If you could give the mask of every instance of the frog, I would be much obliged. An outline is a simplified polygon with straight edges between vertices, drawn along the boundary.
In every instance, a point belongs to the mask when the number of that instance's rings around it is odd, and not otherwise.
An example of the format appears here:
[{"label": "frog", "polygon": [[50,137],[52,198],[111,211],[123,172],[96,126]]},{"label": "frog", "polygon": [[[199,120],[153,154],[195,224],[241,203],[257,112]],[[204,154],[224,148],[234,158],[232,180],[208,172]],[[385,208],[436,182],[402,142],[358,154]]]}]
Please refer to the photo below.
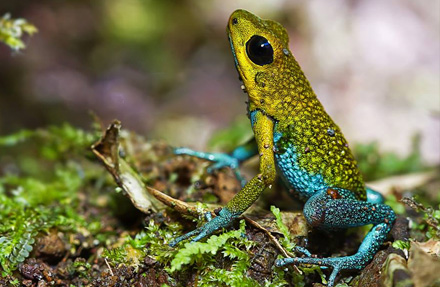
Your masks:
[{"label": "frog", "polygon": [[[370,262],[386,239],[392,227],[396,217],[392,208],[384,203],[384,197],[378,192],[366,186],[350,147],[341,130],[326,111],[314,92],[302,69],[289,48],[289,38],[286,30],[280,23],[267,19],[262,19],[248,11],[240,9],[232,12],[227,25],[227,33],[236,69],[243,84],[241,88],[247,93],[247,112],[254,137],[243,145],[237,147],[230,153],[213,153],[197,151],[187,148],[175,148],[174,154],[195,156],[212,162],[211,171],[226,167],[232,168],[237,176],[242,182],[242,189],[212,218],[208,212],[206,224],[175,239],[169,245],[173,247],[191,237],[193,243],[211,235],[218,230],[227,228],[253,204],[264,190],[272,188],[277,176],[281,177],[289,193],[304,202],[303,214],[309,226],[327,232],[372,224],[371,228],[364,238],[355,254],[347,256],[320,258],[313,256],[306,248],[298,246],[295,251],[300,255],[296,257],[276,259],[275,264],[279,268],[291,264],[306,264],[317,265],[324,269],[332,269],[327,282],[329,286],[334,286],[338,274],[343,270],[361,270]],[[242,162],[259,155],[259,172],[247,182],[240,176],[239,167]]]}]

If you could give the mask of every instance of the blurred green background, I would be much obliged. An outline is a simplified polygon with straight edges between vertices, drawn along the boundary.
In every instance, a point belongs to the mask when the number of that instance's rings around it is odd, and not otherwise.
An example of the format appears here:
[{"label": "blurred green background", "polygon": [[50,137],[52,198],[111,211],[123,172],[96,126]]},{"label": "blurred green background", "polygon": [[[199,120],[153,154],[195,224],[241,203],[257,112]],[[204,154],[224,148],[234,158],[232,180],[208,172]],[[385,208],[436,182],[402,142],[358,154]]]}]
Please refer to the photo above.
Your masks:
[{"label": "blurred green background", "polygon": [[277,20],[285,26],[290,36],[290,46],[328,112],[341,127],[350,142],[364,142],[379,141],[382,149],[391,150],[404,155],[410,152],[412,135],[421,133],[421,147],[424,158],[431,163],[440,163],[440,1],[381,0],[361,1],[344,0],[284,1],[279,0],[255,1],[208,0],[202,1],[138,0],[48,1],[0,1],[0,16],[8,12],[15,18],[25,18],[39,29],[38,33],[25,40],[27,49],[15,53],[0,43],[0,134],[4,135],[24,128],[34,128],[65,122],[88,128],[92,120],[88,111],[93,111],[106,123],[115,118],[121,120],[124,127],[138,132],[150,138],[163,138],[175,145],[186,145],[206,150],[206,143],[215,131],[236,123],[240,126],[245,120],[245,95],[241,92],[225,31],[226,22],[231,12],[238,8],[244,8],[262,17]]}]

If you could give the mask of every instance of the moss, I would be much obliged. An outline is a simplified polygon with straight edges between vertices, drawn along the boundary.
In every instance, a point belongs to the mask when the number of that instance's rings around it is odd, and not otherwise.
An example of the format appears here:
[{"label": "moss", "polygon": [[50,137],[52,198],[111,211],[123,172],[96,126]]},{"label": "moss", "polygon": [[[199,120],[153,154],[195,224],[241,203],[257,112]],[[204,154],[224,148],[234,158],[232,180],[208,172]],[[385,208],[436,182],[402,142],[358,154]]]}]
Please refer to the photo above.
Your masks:
[{"label": "moss", "polygon": [[54,228],[60,231],[73,233],[83,229],[89,232],[97,232],[93,218],[86,219],[84,215],[80,213],[78,193],[94,178],[81,164],[79,158],[83,157],[84,152],[93,138],[92,134],[88,133],[66,124],[60,127],[52,127],[43,130],[29,131],[25,130],[0,138],[0,146],[9,152],[2,157],[2,171],[3,175],[0,179],[0,240],[0,263],[3,277],[12,274],[19,264],[29,257],[38,236],[47,233]]}]

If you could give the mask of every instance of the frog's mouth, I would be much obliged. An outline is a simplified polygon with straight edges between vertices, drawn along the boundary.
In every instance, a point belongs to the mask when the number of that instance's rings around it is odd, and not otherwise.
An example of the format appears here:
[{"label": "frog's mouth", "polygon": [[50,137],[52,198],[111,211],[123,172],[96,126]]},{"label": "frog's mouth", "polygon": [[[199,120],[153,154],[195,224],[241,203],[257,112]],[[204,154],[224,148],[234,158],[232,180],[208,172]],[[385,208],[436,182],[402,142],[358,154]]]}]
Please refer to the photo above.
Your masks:
[{"label": "frog's mouth", "polygon": [[230,32],[228,34],[228,38],[230,45],[230,46],[234,59],[235,66],[238,71],[238,61],[236,56],[235,49],[233,45],[231,37]]},{"label": "frog's mouth", "polygon": [[[242,73],[241,73],[237,58],[236,56],[235,49],[232,42],[230,33],[228,30],[228,37],[231,49],[234,59],[235,67],[238,73],[240,82],[244,83],[243,82]],[[241,88],[244,93],[247,93],[247,91],[244,85],[242,83]]]},{"label": "frog's mouth", "polygon": [[228,28],[227,30],[228,38],[230,45],[231,50],[234,58],[234,61],[235,67],[239,75],[239,79],[242,83],[243,81],[243,74],[240,69],[240,65],[239,65],[236,53],[235,47],[234,47],[232,39],[231,34],[229,27],[226,28]]}]

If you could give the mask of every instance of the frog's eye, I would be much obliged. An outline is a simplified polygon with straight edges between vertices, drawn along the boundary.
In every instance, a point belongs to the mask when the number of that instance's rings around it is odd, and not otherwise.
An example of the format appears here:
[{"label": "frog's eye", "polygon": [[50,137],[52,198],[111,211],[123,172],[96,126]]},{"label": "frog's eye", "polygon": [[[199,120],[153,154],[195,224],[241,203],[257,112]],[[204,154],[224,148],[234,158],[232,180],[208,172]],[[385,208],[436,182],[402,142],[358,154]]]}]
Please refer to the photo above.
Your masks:
[{"label": "frog's eye", "polygon": [[272,47],[268,40],[262,36],[254,35],[246,44],[246,50],[247,54],[251,61],[258,65],[262,66],[273,62],[273,56],[274,52]]}]

